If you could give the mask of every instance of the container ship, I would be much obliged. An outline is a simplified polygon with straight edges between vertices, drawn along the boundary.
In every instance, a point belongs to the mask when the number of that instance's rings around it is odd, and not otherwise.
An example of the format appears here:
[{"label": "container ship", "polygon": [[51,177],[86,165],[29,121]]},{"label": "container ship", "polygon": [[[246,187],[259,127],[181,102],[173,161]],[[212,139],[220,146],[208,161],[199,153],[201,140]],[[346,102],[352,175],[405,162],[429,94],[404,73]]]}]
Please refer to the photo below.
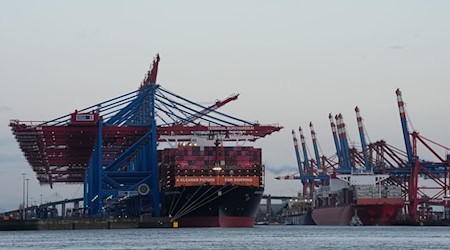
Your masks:
[{"label": "container ship", "polygon": [[330,184],[326,186],[321,186],[314,194],[314,206],[312,216],[317,225],[391,225],[396,222],[401,209],[404,205],[404,201],[401,196],[401,189],[397,186],[389,186],[385,184],[385,181],[390,175],[364,173],[358,174],[352,174],[338,174],[330,178]]},{"label": "container ship", "polygon": [[202,147],[191,143],[179,144],[176,148],[167,148],[159,151],[160,184],[162,195],[162,214],[178,222],[180,227],[253,227],[256,213],[264,190],[264,167],[261,162],[261,148],[237,146],[233,147],[224,146],[217,142],[215,146]]}]

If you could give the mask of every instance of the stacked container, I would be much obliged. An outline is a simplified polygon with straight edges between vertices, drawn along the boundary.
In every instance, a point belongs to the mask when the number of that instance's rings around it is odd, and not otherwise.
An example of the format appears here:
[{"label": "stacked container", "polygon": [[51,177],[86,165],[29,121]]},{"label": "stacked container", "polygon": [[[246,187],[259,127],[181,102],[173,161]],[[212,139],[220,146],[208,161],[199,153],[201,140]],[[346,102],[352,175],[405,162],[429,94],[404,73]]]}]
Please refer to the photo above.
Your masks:
[{"label": "stacked container", "polygon": [[400,198],[402,193],[401,192],[401,188],[398,186],[387,186],[386,189],[386,197],[389,198]]},{"label": "stacked container", "polygon": [[[160,179],[162,188],[171,187],[178,185],[182,182],[189,186],[189,180],[192,180],[191,185],[196,185],[210,179],[209,177],[213,177],[217,180],[213,183],[208,180],[207,184],[212,184],[217,185],[222,184],[230,184],[230,180],[238,185],[243,185],[250,182],[252,186],[256,182],[262,182],[263,170],[261,162],[261,149],[252,147],[213,147],[215,146],[204,147],[188,145],[180,145],[176,148],[169,148],[158,151],[158,157],[160,168]],[[197,178],[187,178],[189,177],[199,177]],[[245,177],[244,179],[236,177]]]},{"label": "stacked container", "polygon": [[356,195],[357,198],[373,198],[373,192],[374,186],[368,185],[356,185],[358,186],[354,186],[354,191]]}]

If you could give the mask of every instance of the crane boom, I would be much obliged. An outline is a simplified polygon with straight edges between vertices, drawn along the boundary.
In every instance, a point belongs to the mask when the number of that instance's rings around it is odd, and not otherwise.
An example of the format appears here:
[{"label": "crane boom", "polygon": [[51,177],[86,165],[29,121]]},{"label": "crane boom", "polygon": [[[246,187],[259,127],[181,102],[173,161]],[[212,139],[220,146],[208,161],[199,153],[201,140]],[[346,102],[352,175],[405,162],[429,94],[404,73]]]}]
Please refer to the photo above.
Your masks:
[{"label": "crane boom", "polygon": [[304,138],[303,132],[301,127],[299,127],[300,138],[303,152],[304,158],[304,168],[306,175],[310,175],[313,173],[310,173],[309,168],[309,159],[306,147],[305,136]]},{"label": "crane boom", "polygon": [[298,168],[299,170],[299,174],[301,178],[303,178],[304,174],[302,167],[301,157],[299,152],[298,145],[298,141],[294,130],[292,130],[292,134],[293,138],[294,148],[296,156]]},{"label": "crane boom", "polygon": [[398,105],[400,117],[403,133],[408,160],[409,165],[413,165],[413,156],[411,142],[410,140],[408,127],[406,117],[406,113],[403,100],[402,99],[402,94],[399,88],[396,91]]},{"label": "crane boom", "polygon": [[230,102],[238,99],[239,94],[233,94],[230,96],[222,101],[218,101],[214,104],[213,105],[206,108],[193,115],[190,117],[186,118],[183,122],[183,124],[187,124],[192,122],[213,111],[225,105]]},{"label": "crane boom", "polygon": [[340,172],[345,173],[350,173],[351,171],[351,163],[350,159],[349,146],[348,144],[346,131],[345,124],[343,118],[343,116],[340,112],[340,114],[336,116],[336,120],[338,133],[341,144],[341,148],[343,159],[343,164],[340,169]]},{"label": "crane boom", "polygon": [[355,107],[356,117],[357,117],[357,121],[359,132],[362,150],[363,155],[364,159],[364,163],[366,171],[368,171],[370,167],[369,164],[368,154],[367,150],[367,146],[365,138],[364,127],[362,117],[361,118],[359,107]]},{"label": "crane boom", "polygon": [[336,150],[336,151],[338,158],[338,159],[339,164],[342,160],[342,153],[340,148],[340,144],[337,132],[337,129],[332,115],[330,112],[329,116],[330,124],[332,131],[332,133]]},{"label": "crane boom", "polygon": [[155,84],[157,80],[158,68],[159,67],[160,57],[158,53],[154,58],[152,63],[151,68],[147,73],[145,77],[141,86],[141,88],[150,84]]},{"label": "crane boom", "polygon": [[316,134],[313,125],[311,121],[310,123],[310,128],[311,134],[314,150],[316,161],[316,162],[318,169],[321,169],[321,165],[319,152],[318,150]]}]

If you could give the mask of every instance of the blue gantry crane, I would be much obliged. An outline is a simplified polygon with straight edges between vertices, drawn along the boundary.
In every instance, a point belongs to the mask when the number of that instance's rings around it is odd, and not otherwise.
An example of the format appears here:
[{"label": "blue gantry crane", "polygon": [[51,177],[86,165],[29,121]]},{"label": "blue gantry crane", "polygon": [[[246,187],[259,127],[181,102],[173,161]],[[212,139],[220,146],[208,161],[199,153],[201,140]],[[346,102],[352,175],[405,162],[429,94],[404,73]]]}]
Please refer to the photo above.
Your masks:
[{"label": "blue gantry crane", "polygon": [[237,99],[238,95],[233,95],[223,101],[217,101],[213,106],[204,106],[167,90],[156,83],[160,58],[158,54],[154,59],[152,66],[137,90],[88,107],[43,123],[29,122],[11,120],[10,125],[22,151],[35,172],[41,184],[68,183],[84,183],[84,198],[85,214],[92,216],[101,216],[113,213],[118,216],[125,210],[127,214],[133,216],[149,212],[154,216],[160,216],[160,198],[158,160],[158,143],[191,142],[193,137],[199,137],[224,141],[253,141],[280,130],[280,126],[267,126],[237,118],[217,111],[222,106]]}]

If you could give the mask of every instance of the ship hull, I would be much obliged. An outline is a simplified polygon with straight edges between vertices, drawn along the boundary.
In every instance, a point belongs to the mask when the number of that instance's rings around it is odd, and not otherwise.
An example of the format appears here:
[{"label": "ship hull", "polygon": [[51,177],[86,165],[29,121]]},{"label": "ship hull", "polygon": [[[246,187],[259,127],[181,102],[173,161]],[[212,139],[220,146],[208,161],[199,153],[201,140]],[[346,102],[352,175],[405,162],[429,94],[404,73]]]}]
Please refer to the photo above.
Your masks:
[{"label": "ship hull", "polygon": [[298,214],[294,215],[284,216],[284,220],[286,225],[316,225],[312,217],[312,211],[308,211],[302,214]]},{"label": "ship hull", "polygon": [[344,205],[346,206],[328,207],[314,208],[312,213],[312,217],[314,221],[317,225],[349,225],[351,218],[354,214],[354,210],[352,205]]},{"label": "ship hull", "polygon": [[395,223],[402,208],[405,202],[400,198],[381,198],[377,199],[363,198],[359,198],[355,207],[357,210],[357,214],[364,225],[391,225]]},{"label": "ship hull", "polygon": [[360,219],[363,225],[393,225],[396,221],[399,213],[404,203],[401,198],[363,198],[357,200],[355,205],[348,205],[333,207],[314,208],[312,216],[317,225],[350,225],[351,218],[355,215],[355,210],[357,215]]},{"label": "ship hull", "polygon": [[171,190],[164,192],[162,210],[163,214],[172,218],[172,220],[177,221],[180,227],[252,227],[254,224],[255,217],[263,192],[263,188],[247,186],[223,185],[204,185],[201,186],[177,187]]}]

